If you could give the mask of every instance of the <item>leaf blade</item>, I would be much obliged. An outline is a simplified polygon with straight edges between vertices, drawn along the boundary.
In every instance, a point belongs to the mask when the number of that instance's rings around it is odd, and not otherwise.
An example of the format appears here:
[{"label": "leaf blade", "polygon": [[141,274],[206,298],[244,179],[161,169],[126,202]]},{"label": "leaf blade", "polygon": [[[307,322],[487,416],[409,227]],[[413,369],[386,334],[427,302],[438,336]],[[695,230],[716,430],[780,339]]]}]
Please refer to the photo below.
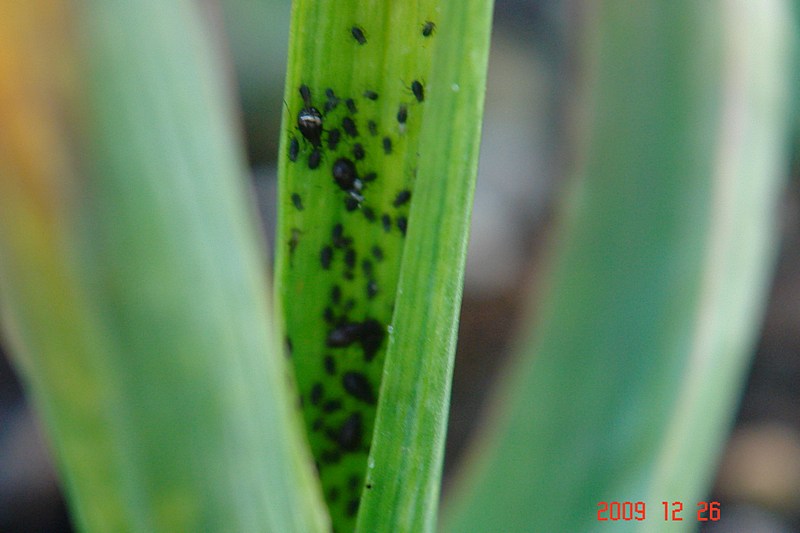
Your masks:
[{"label": "leaf blade", "polygon": [[[772,218],[780,182],[787,107],[785,3],[774,2],[758,16],[742,3],[649,3],[627,13],[619,3],[593,3],[590,36],[593,80],[587,145],[579,155],[578,181],[570,192],[549,281],[533,336],[527,336],[521,359],[508,369],[507,380],[486,422],[489,433],[480,443],[445,523],[445,531],[527,531],[532,523],[544,530],[648,530],[678,526],[651,523],[661,501],[700,502],[728,422],[761,310],[760,305],[772,259]],[[597,522],[600,501],[645,501],[648,512],[647,523]],[[759,57],[736,44],[739,40],[762,43]],[[700,337],[706,339],[702,369],[693,360]],[[700,318],[710,303],[715,317],[709,330]],[[710,284],[719,267],[739,271]]]},{"label": "leaf blade", "polygon": [[[271,328],[265,260],[252,207],[248,202],[244,167],[236,139],[220,60],[198,8],[189,2],[124,4],[88,1],[68,15],[74,38],[69,65],[75,92],[59,93],[57,102],[78,115],[66,113],[66,123],[76,137],[36,146],[44,152],[62,149],[71,155],[73,168],[52,168],[43,180],[57,200],[50,212],[34,212],[35,198],[22,195],[38,250],[25,249],[11,242],[15,220],[4,219],[2,293],[16,295],[4,308],[5,325],[14,329],[15,348],[25,361],[23,371],[37,404],[45,413],[78,524],[87,531],[240,529],[282,531],[322,531],[328,526],[294,411],[286,369]],[[2,186],[13,190],[25,169],[5,163]],[[29,12],[34,29],[49,6],[42,1]],[[35,58],[52,66],[49,49]],[[57,221],[56,226],[34,225],[48,216]],[[18,277],[25,270],[35,274],[31,280]],[[10,154],[20,146],[3,146]]]}]

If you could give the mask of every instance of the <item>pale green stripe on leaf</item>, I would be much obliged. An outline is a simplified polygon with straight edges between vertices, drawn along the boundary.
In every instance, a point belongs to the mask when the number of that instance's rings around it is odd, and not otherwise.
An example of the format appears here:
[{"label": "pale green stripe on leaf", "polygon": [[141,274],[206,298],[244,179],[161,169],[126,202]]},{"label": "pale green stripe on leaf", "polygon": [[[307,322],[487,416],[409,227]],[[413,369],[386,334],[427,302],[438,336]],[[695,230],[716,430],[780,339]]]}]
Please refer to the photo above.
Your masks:
[{"label": "pale green stripe on leaf", "polygon": [[464,265],[477,164],[488,56],[492,1],[471,0],[466,2],[443,1],[436,29],[439,41],[428,84],[420,147],[420,161],[400,277],[396,307],[383,377],[378,415],[357,531],[432,531],[436,523],[452,369],[463,281]]}]

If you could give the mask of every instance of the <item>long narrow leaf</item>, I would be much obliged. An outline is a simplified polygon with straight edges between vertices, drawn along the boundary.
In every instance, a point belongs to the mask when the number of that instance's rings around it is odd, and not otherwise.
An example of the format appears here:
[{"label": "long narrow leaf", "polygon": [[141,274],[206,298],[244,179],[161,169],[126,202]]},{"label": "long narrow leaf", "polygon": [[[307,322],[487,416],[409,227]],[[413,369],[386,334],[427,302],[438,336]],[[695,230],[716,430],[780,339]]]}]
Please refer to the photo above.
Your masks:
[{"label": "long narrow leaf", "polygon": [[442,2],[438,29],[440,42],[436,51],[428,87],[429,100],[423,117],[419,168],[406,245],[401,268],[393,326],[389,341],[373,444],[357,531],[433,531],[436,523],[453,364],[464,274],[464,267],[477,166],[491,24],[492,2],[485,0],[451,0]]},{"label": "long narrow leaf", "polygon": [[[371,1],[328,4],[300,1],[294,5],[280,182],[277,286],[312,443],[335,528],[353,528],[358,510],[358,531],[427,530],[434,524],[455,325],[459,309],[464,249],[474,179],[490,23],[490,1],[459,4],[431,0],[416,3]],[[364,484],[372,435],[381,445],[369,462],[386,461],[387,467],[370,472]],[[399,323],[409,338],[425,339],[422,344],[394,344]],[[405,463],[393,462],[410,438],[416,443]],[[377,401],[384,415],[372,431]],[[396,362],[383,366],[387,345]],[[427,360],[430,382],[418,374]],[[402,260],[404,273],[398,285]]]},{"label": "long narrow leaf", "polygon": [[425,32],[426,23],[438,23],[437,1],[387,2],[382,0],[333,2],[299,1],[293,7],[279,190],[276,285],[304,409],[306,424],[335,529],[346,532],[354,527],[364,480],[389,328],[395,304],[398,275],[408,230],[415,223],[409,219],[409,208],[416,200],[415,184],[420,163],[420,132],[426,119],[432,56],[441,41],[435,31]]},{"label": "long narrow leaf", "polygon": [[[535,333],[524,345],[524,358],[514,365],[489,420],[493,433],[476,450],[470,474],[464,477],[444,530],[470,532],[683,530],[698,526],[697,503],[704,499],[722,441],[730,424],[759,321],[774,253],[776,208],[785,159],[789,41],[787,5],[781,1],[662,2],[657,0],[632,4],[612,1],[588,2],[586,52],[591,80],[586,110],[588,140],[580,154],[577,178],[567,203],[546,294],[541,305]],[[611,520],[599,502],[644,502],[647,511],[626,514],[630,520]],[[681,522],[664,521],[664,500],[670,513],[682,504]]]},{"label": "long narrow leaf", "polygon": [[322,531],[327,524],[294,407],[288,372],[272,332],[267,268],[253,209],[248,200],[241,151],[237,146],[219,49],[195,2],[80,2],[37,1],[4,3],[0,17],[2,48],[0,71],[0,111],[4,129],[0,144],[0,290],[5,334],[32,398],[47,424],[77,525],[84,531]]}]

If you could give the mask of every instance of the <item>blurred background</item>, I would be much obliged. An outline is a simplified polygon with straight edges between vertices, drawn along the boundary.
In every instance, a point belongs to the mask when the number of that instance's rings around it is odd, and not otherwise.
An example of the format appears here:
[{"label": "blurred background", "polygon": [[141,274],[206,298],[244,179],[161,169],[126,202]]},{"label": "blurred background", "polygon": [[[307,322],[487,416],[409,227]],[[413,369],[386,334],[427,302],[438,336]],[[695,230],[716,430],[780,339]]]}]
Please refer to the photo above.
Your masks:
[{"label": "blurred background", "polygon": [[[579,0],[496,0],[482,145],[468,259],[445,464],[445,498],[448,481],[480,419],[479,414],[498,370],[508,356],[523,313],[529,313],[544,262],[553,213],[567,177],[570,106],[576,73],[574,11],[581,8]],[[721,502],[722,519],[702,530],[712,532],[800,532],[800,327],[800,190],[796,161],[786,161],[787,183],[780,217],[782,230],[780,254],[762,332],[729,442],[719,465],[717,479],[709,497]],[[241,120],[254,186],[268,236],[274,233],[275,174],[288,35],[289,1],[280,5],[264,0],[222,0],[218,31],[225,32],[233,65],[231,81],[238,89],[242,112]],[[0,532],[71,532],[58,483],[34,415],[26,404],[22,390],[4,354],[0,356]]]}]

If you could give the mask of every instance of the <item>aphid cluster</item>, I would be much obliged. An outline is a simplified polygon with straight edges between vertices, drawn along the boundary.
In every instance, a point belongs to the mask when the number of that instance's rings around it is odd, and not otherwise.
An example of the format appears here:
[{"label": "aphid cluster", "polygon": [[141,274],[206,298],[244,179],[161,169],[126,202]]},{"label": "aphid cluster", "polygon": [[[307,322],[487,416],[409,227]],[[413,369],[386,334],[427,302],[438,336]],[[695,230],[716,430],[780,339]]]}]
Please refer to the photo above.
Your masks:
[{"label": "aphid cluster", "polygon": [[[303,103],[297,115],[297,129],[300,134],[300,139],[292,135],[289,142],[289,162],[297,162],[301,153],[307,150],[307,166],[311,171],[321,167],[327,151],[341,153],[340,149],[344,140],[350,152],[337,158],[331,163],[330,172],[333,183],[344,193],[343,202],[346,211],[355,211],[360,209],[369,222],[377,219],[373,208],[364,205],[367,184],[377,178],[377,173],[370,171],[359,171],[358,164],[367,159],[368,153],[364,143],[359,141],[361,137],[357,117],[359,109],[355,98],[339,97],[333,88],[325,88],[324,93],[323,113],[315,106],[312,91],[308,85],[303,84],[298,89]],[[397,121],[401,133],[405,132],[405,125],[408,118],[408,103],[399,103]],[[412,80],[410,88],[417,101],[421,103],[424,99],[424,88],[419,80]],[[382,135],[381,142],[384,155],[391,155],[393,151],[392,135]],[[379,135],[380,126],[374,118],[367,118],[366,123],[371,138]],[[379,96],[376,91],[366,90],[362,96],[368,101],[376,101]],[[302,198],[293,196],[292,201],[296,208],[302,209]],[[336,111],[342,101],[348,114],[342,116]],[[307,142],[308,149],[303,150],[300,140]],[[391,215],[384,214],[380,219],[384,220]],[[399,223],[398,228],[404,233]],[[336,118],[333,113],[341,118]]]},{"label": "aphid cluster", "polygon": [[326,340],[327,345],[332,348],[342,348],[347,347],[355,343],[359,343],[363,349],[364,357],[367,362],[371,361],[375,356],[382,343],[385,336],[385,327],[373,319],[368,319],[362,322],[350,323],[341,323],[331,330]]},{"label": "aphid cluster", "polygon": [[[417,106],[425,102],[425,83],[419,79],[403,80],[406,94],[395,103],[368,86],[349,93],[334,87],[299,85],[292,108],[296,121],[288,135],[288,161],[310,170],[296,175],[315,189],[321,189],[338,205],[344,207],[328,234],[310,245],[301,223],[292,230],[288,244],[291,257],[298,255],[315,260],[331,282],[317,310],[325,330],[323,341],[316,347],[312,363],[318,370],[301,385],[301,398],[308,426],[314,436],[312,444],[321,476],[329,468],[336,472],[353,468],[354,454],[366,458],[378,398],[381,352],[385,347],[392,302],[383,302],[382,282],[392,278],[393,261],[397,259],[395,248],[353,237],[365,233],[348,231],[349,224],[374,224],[373,238],[401,238],[406,234],[408,205],[412,198],[411,189],[381,190],[381,176],[373,165],[383,157],[395,157],[407,144],[402,138],[409,120],[415,120]],[[357,514],[364,474],[351,475],[347,482],[326,487],[326,498],[348,517]],[[297,220],[313,220],[314,203],[302,201],[302,185],[290,193],[291,207],[306,214]],[[370,33],[358,24],[348,29],[355,51],[369,44]],[[425,21],[421,28],[422,39],[432,37],[436,26],[432,21]],[[291,357],[298,357],[308,351],[307,344],[296,343],[299,351]],[[397,111],[394,120],[383,120],[386,108]]]},{"label": "aphid cluster", "polygon": [[[354,238],[346,232],[343,223],[335,223],[331,229],[330,236],[319,250],[319,259],[322,269],[338,272],[342,280],[332,286],[328,295],[328,304],[321,315],[327,331],[320,361],[322,375],[334,380],[326,385],[321,381],[312,382],[303,400],[305,404],[318,413],[311,423],[311,430],[321,435],[326,444],[318,453],[318,464],[321,469],[326,465],[338,464],[346,454],[368,452],[368,443],[364,440],[366,424],[362,406],[374,407],[377,401],[376,388],[370,378],[360,369],[361,365],[353,366],[352,352],[360,353],[364,364],[373,361],[385,342],[387,326],[372,316],[355,320],[352,315],[356,306],[356,298],[346,297],[354,280],[359,269],[365,279],[364,292],[366,298],[374,297],[378,290],[375,263],[383,261],[384,251],[376,244],[360,258]],[[337,160],[335,165],[339,188],[353,191],[359,187],[350,160]],[[348,405],[355,406],[349,412]]]}]

